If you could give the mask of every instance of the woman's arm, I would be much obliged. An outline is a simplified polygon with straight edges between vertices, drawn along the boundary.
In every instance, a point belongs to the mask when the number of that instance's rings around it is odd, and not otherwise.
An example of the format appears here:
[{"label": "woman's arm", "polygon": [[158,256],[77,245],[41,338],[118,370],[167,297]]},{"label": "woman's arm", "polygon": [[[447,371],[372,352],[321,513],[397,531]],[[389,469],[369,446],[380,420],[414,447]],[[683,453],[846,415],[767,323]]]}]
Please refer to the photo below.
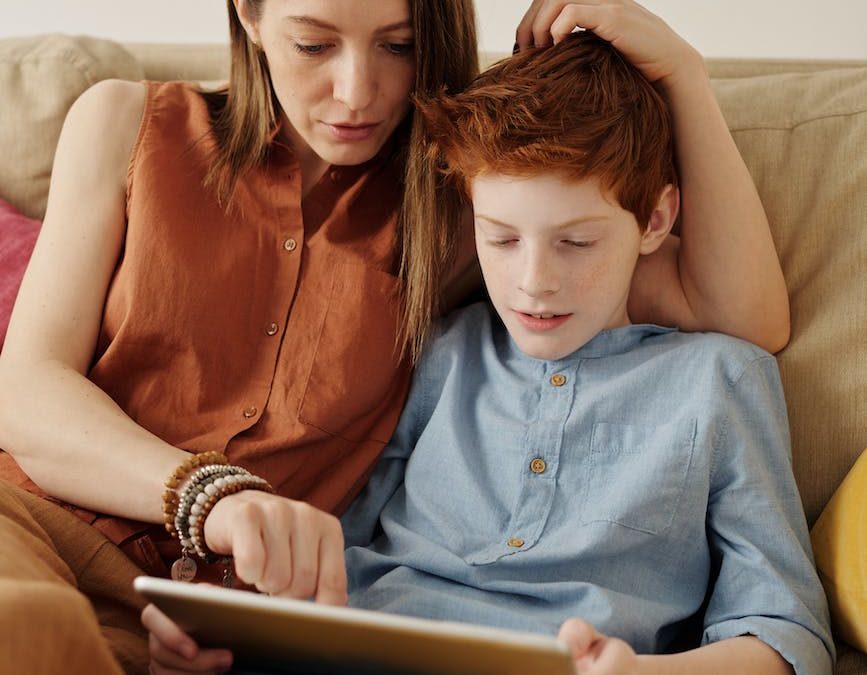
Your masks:
[{"label": "woman's arm", "polygon": [[[19,292],[0,360],[0,446],[12,455],[25,472],[49,494],[95,511],[153,523],[161,523],[164,481],[190,454],[167,443],[137,424],[104,392],[85,377],[95,351],[107,290],[124,241],[127,169],[144,108],[145,88],[140,84],[108,80],[91,88],[72,106],[59,139],[45,221]],[[346,588],[342,533],[337,519],[308,505],[263,492],[242,491],[219,500],[204,523],[206,545],[216,553],[234,555],[237,575],[244,581],[270,593],[306,597],[337,604],[345,604]]]},{"label": "woman's arm", "polygon": [[29,476],[51,495],[94,510],[150,522],[161,522],[162,482],[187,455],[135,424],[108,396],[85,377],[94,352],[108,285],[118,260],[125,233],[126,170],[144,108],[144,85],[110,80],[89,89],[70,109],[57,147],[46,216],[16,302],[0,362],[0,446],[10,453]]},{"label": "woman's arm", "polygon": [[750,340],[771,352],[783,348],[789,337],[789,311],[787,291],[767,221],[752,179],[734,143],[715,99],[702,57],[659,18],[631,0],[588,0],[570,3],[563,0],[535,0],[520,25],[517,34],[519,46],[540,45],[560,40],[577,26],[590,29],[609,41],[651,81],[658,82],[666,93],[673,113],[682,201],[681,242],[674,237],[654,255],[644,257],[636,269],[629,305],[630,316],[636,320],[677,325],[686,330],[717,330]]}]

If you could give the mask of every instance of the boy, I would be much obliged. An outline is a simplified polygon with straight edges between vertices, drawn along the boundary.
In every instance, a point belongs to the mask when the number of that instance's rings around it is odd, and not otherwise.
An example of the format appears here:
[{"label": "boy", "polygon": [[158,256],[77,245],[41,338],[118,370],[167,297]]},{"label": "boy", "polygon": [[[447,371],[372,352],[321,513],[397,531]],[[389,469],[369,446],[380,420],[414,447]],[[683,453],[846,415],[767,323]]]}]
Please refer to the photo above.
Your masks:
[{"label": "boy", "polygon": [[[814,569],[804,517],[790,465],[785,406],[774,357],[735,338],[630,323],[626,301],[637,260],[658,248],[677,217],[678,201],[668,110],[658,93],[608,44],[586,31],[545,50],[521,54],[484,73],[465,93],[418,104],[444,159],[444,169],[473,201],[478,254],[493,309],[483,302],[456,313],[441,324],[422,357],[402,419],[365,492],[343,518],[351,606],[550,633],[568,641],[581,673],[684,672],[831,673],[833,657],[826,603]],[[673,654],[698,637],[703,647]]]}]

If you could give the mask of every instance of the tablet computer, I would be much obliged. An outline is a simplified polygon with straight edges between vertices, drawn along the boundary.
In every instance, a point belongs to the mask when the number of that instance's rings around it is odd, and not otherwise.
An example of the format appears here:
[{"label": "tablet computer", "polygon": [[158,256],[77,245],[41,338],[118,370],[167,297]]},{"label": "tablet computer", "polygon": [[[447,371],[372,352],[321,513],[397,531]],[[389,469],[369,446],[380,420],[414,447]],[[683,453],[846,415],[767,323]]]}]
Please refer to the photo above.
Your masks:
[{"label": "tablet computer", "polygon": [[576,675],[568,647],[554,638],[531,633],[453,622],[413,618],[360,609],[322,605],[307,601],[271,597],[251,592],[143,576],[135,579],[135,589],[175,621],[202,645],[229,648],[235,654],[235,668],[245,672],[300,673],[320,675]]}]

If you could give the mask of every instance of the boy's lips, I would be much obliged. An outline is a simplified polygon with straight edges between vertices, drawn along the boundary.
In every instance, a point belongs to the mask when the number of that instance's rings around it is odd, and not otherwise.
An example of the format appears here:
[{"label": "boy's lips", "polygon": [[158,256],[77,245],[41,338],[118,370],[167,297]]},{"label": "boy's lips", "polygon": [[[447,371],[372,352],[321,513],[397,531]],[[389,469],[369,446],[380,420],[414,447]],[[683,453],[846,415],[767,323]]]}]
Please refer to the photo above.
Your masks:
[{"label": "boy's lips", "polygon": [[545,331],[555,329],[567,321],[573,314],[557,314],[549,312],[528,313],[519,310],[515,310],[515,314],[522,325],[526,328],[533,331]]}]

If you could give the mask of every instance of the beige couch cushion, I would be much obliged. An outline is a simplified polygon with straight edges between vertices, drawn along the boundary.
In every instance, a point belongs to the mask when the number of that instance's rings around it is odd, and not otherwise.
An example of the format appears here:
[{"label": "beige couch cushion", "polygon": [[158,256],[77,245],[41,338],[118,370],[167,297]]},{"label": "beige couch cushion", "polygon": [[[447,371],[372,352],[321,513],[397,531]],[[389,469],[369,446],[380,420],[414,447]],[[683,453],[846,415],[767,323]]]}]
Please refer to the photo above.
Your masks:
[{"label": "beige couch cushion", "polygon": [[853,68],[801,74],[781,74],[714,81],[715,90],[734,137],[758,187],[769,218],[789,290],[792,312],[792,340],[779,357],[790,417],[795,469],[809,521],[813,522],[867,442],[867,223],[867,69]]},{"label": "beige couch cushion", "polygon": [[65,115],[73,101],[85,90],[97,81],[109,78],[140,80],[144,74],[137,61],[118,43],[94,38],[52,35],[0,40],[0,89],[3,93],[0,117],[0,195],[28,216],[42,219],[44,213],[51,168],[55,147]]}]

